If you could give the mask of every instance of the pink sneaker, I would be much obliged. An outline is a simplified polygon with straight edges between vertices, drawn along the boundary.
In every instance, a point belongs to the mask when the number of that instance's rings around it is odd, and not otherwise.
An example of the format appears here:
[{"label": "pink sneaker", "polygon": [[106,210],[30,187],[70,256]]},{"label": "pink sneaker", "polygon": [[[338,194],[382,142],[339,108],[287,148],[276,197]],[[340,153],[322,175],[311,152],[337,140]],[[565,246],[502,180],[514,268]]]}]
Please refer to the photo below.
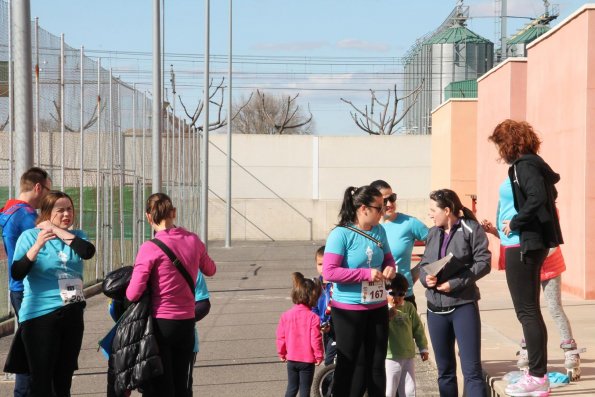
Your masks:
[{"label": "pink sneaker", "polygon": [[532,376],[527,373],[525,373],[517,383],[509,384],[506,388],[504,392],[510,396],[519,397],[523,397],[527,396],[532,397],[548,397],[550,393],[549,381],[546,375],[540,379]]}]

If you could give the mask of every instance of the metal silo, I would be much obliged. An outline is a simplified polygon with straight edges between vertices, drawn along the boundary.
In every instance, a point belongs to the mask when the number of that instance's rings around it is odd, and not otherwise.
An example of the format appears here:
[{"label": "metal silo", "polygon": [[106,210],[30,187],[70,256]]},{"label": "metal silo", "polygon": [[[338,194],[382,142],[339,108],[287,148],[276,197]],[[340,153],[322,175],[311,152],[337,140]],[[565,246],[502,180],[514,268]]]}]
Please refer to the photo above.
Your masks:
[{"label": "metal silo", "polygon": [[[493,66],[493,43],[465,27],[465,21],[468,15],[468,7],[459,6],[455,8],[444,24],[430,35],[423,38],[416,43],[405,57],[405,89],[406,93],[413,91],[424,80],[423,90],[418,99],[404,119],[404,130],[408,133],[431,134],[431,111],[443,102],[444,89],[452,82],[479,78]],[[412,103],[409,97],[405,102],[405,109]]]}]

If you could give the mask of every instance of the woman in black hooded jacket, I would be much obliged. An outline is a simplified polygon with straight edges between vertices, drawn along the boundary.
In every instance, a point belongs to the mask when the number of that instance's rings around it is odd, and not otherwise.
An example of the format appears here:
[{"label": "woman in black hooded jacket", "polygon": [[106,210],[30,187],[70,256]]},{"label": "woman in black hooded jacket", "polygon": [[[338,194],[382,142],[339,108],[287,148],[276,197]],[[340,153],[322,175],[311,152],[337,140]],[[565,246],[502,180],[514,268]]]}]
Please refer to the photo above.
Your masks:
[{"label": "woman in black hooded jacket", "polygon": [[540,308],[540,269],[550,249],[564,243],[555,206],[557,191],[554,185],[561,179],[538,154],[541,142],[529,123],[516,121],[508,119],[498,124],[489,138],[497,147],[500,157],[510,166],[508,172],[513,190],[514,206],[519,214],[497,226],[507,235],[512,231],[518,231],[520,235],[520,247],[510,249],[506,251],[506,277],[516,314],[522,326],[529,359],[529,373],[514,386],[510,385],[506,391],[509,395],[528,395],[523,393],[549,388],[547,377],[547,332]]}]

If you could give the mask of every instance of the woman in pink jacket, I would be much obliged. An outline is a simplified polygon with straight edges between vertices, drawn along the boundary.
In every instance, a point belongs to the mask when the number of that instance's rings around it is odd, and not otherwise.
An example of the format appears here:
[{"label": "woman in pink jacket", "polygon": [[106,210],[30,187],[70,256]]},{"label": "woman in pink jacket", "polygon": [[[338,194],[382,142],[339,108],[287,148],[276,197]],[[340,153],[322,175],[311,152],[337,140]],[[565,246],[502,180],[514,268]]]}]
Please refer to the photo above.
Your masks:
[{"label": "woman in pink jacket", "polygon": [[147,289],[151,296],[153,316],[155,320],[155,331],[164,368],[163,375],[156,377],[142,396],[177,397],[192,395],[192,373],[194,338],[194,285],[199,269],[205,276],[213,276],[216,271],[216,265],[209,256],[203,243],[196,234],[174,225],[176,211],[169,197],[162,193],[155,193],[146,200],[146,217],[155,233],[154,237],[170,249],[178,260],[180,268],[176,267],[165,251],[152,240],[141,245],[137,255],[131,280],[126,292],[127,298],[131,301],[138,301]]}]

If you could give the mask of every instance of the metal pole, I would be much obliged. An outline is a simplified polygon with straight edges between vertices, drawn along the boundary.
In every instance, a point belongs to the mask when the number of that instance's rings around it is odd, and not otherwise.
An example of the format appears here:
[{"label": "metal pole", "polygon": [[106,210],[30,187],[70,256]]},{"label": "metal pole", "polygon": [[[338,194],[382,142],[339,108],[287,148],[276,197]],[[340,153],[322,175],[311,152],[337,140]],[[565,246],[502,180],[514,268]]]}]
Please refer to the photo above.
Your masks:
[{"label": "metal pole", "polygon": [[[100,78],[101,80],[101,58],[98,58],[97,63],[97,126],[96,149],[96,249],[98,253],[101,252],[102,260],[105,261],[102,250],[100,250],[100,241],[102,245],[104,240],[100,238],[100,232],[103,230],[100,227],[100,160],[101,134],[100,128],[101,116],[101,97],[100,93],[101,85]],[[96,255],[96,280],[99,280],[99,255]]]},{"label": "metal pole", "polygon": [[80,153],[79,176],[79,225],[80,229],[83,229],[84,201],[84,147],[84,89],[84,46],[81,46],[80,55],[80,145],[79,149]]},{"label": "metal pole", "polygon": [[40,97],[40,80],[39,55],[39,19],[37,16],[35,19],[35,52],[36,56],[35,73],[35,98],[36,102],[35,111],[35,129],[36,151],[36,162],[37,166],[41,166],[40,136],[39,125],[39,117],[40,111],[39,112]]},{"label": "metal pole", "polygon": [[30,11],[30,2],[25,0],[11,2],[14,8],[11,22],[13,26],[11,32],[14,36],[14,89],[14,122],[14,140],[15,175],[17,179],[33,164],[33,127],[32,123],[33,117],[32,88],[31,30]]},{"label": "metal pole", "polygon": [[165,119],[164,123],[165,137],[165,186],[167,193],[171,197],[171,159],[170,153],[171,145],[170,137],[169,118],[168,107],[165,106],[165,102],[167,101],[167,88],[164,88],[163,113]]},{"label": "metal pole", "polygon": [[64,76],[64,34],[62,33],[60,37],[60,104],[60,117],[61,139],[61,169],[60,173],[61,177],[61,190],[64,191],[65,189],[65,124],[64,116],[65,116],[64,104],[65,106],[65,95],[64,91],[65,87]]},{"label": "metal pole", "polygon": [[113,249],[114,229],[113,225],[114,217],[114,197],[113,180],[114,172],[114,142],[113,101],[113,77],[112,68],[110,68],[109,75],[109,133],[110,139],[109,143],[110,149],[110,163],[109,196],[109,219],[108,223],[109,231],[109,251],[110,259],[109,263],[110,267],[110,272],[113,268]]},{"label": "metal pole", "polygon": [[124,153],[124,139],[121,126],[121,94],[120,96],[121,81],[119,77],[117,82],[118,120],[118,156],[119,178],[119,190],[118,194],[119,202],[119,208],[118,217],[120,233],[119,243],[120,247],[120,266],[122,266],[124,261],[124,196],[123,192],[124,188],[124,170],[125,166]]},{"label": "metal pole", "polygon": [[195,167],[196,185],[198,193],[198,196],[196,196],[194,201],[195,205],[195,220],[196,230],[200,230],[201,224],[200,210],[201,190],[201,177],[202,173],[201,169],[201,159],[200,154],[202,150],[201,147],[201,137],[199,131],[197,127],[193,127],[194,132],[195,144],[195,150],[194,154],[195,160]]},{"label": "metal pole", "polygon": [[159,0],[153,0],[153,92],[152,117],[153,115],[152,126],[152,192],[155,193],[161,191],[162,182],[161,171],[161,109],[162,105],[161,92],[161,59],[160,36],[160,7]]},{"label": "metal pole", "polygon": [[132,227],[133,255],[134,258],[136,256],[137,242],[137,238],[138,234],[137,231],[138,225],[137,210],[137,171],[137,163],[136,130],[136,115],[137,97],[136,82],[133,85],[132,112],[132,132],[133,154],[133,165],[132,169],[133,177],[133,204]]},{"label": "metal pole", "polygon": [[507,0],[502,0],[501,3],[501,38],[500,36],[501,44],[501,61],[504,61],[507,57],[507,44],[506,40],[507,32],[507,17],[508,19],[507,10]]},{"label": "metal pole", "polygon": [[231,247],[231,222],[232,200],[232,116],[232,67],[233,63],[232,52],[232,46],[233,32],[232,28],[233,14],[233,0],[229,0],[229,41],[228,84],[229,88],[228,99],[228,115],[227,138],[227,180],[226,215],[226,224],[225,245],[226,249]]},{"label": "metal pole", "polygon": [[186,177],[186,165],[187,167],[185,156],[186,151],[184,130],[182,127],[182,120],[179,118],[177,118],[178,124],[178,131],[182,141],[181,146],[181,150],[180,157],[182,166],[181,169],[182,173],[180,187],[181,185],[180,194],[180,218],[184,220],[184,226],[188,227],[185,216],[186,214],[187,203],[185,201],[185,194],[184,196]]},{"label": "metal pole", "polygon": [[[8,166],[9,170],[9,186],[8,197],[12,198],[16,196],[14,193],[14,160],[13,155],[14,149],[13,134],[15,125],[14,118],[14,75],[13,60],[12,25],[13,21],[12,8],[12,2],[8,2],[8,63],[9,61],[8,70],[8,79],[9,83],[8,88],[9,102],[8,100],[9,124],[9,155],[8,153],[9,162]],[[9,296],[7,301],[9,313],[12,309]],[[16,320],[15,324],[19,324]]]},{"label": "metal pole", "polygon": [[205,40],[204,63],[204,114],[203,141],[201,149],[201,186],[200,209],[201,224],[200,235],[206,247],[208,247],[208,160],[209,138],[209,69],[210,47],[210,0],[205,0]]},{"label": "metal pole", "polygon": [[[142,132],[142,143],[141,160],[142,182],[142,195],[141,193],[142,201],[143,205],[145,201],[146,186],[145,185],[146,181],[145,166],[145,157],[146,159],[145,150],[146,146],[145,139],[146,135],[147,109],[147,92],[145,89],[143,97],[143,101]],[[145,237],[144,217],[141,217],[141,224],[142,236],[141,240],[144,241]]]}]

